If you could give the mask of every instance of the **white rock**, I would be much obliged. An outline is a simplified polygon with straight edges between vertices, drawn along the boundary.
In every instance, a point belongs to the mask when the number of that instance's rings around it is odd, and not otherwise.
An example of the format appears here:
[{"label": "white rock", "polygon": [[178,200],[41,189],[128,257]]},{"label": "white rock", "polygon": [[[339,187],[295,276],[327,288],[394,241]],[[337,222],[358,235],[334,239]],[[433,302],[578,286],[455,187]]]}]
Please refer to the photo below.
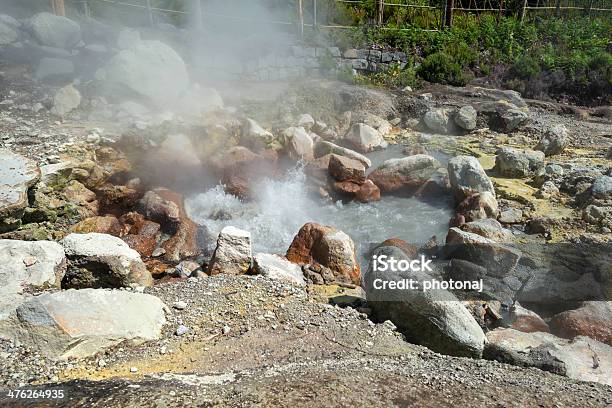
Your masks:
[{"label": "white rock", "polygon": [[347,140],[358,150],[363,153],[371,152],[371,151],[379,149],[386,148],[388,144],[377,130],[368,125],[361,123],[356,123],[351,128],[347,136]]},{"label": "white rock", "polygon": [[300,266],[289,261],[285,258],[277,255],[264,253],[259,253],[254,256],[254,272],[273,279],[290,282],[302,286],[306,284],[302,271]]},{"label": "white rock", "polygon": [[299,127],[303,127],[306,131],[310,131],[310,129],[314,126],[315,122],[314,118],[309,114],[303,114],[299,117],[297,125]]},{"label": "white rock", "polygon": [[290,157],[295,160],[312,160],[314,157],[314,142],[303,127],[290,127],[285,130],[284,133],[287,149]]},{"label": "white rock", "polygon": [[78,90],[71,85],[69,85],[62,88],[55,94],[53,102],[54,102],[51,112],[55,115],[60,116],[64,116],[75,109],[80,105],[81,101],[81,96]]},{"label": "white rock", "polygon": [[209,267],[209,273],[213,275],[222,273],[238,275],[247,273],[251,267],[252,261],[251,234],[247,231],[241,230],[232,226],[224,227],[219,235],[216,248]]}]

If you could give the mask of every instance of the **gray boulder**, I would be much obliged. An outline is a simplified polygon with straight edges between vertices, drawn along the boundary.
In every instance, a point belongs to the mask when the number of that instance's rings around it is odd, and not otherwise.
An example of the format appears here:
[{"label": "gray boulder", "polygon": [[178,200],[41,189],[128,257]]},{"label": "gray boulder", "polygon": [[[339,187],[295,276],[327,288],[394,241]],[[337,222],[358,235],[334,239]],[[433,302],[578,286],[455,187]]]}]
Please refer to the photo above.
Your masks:
[{"label": "gray boulder", "polygon": [[65,17],[55,15],[47,12],[43,12],[35,15],[27,22],[27,27],[37,41],[41,44],[47,46],[68,49],[77,45],[81,40],[81,30],[79,24]]},{"label": "gray boulder", "polygon": [[570,141],[568,129],[563,125],[556,125],[547,130],[535,147],[535,149],[543,152],[546,156],[550,156],[562,153],[569,144]]},{"label": "gray boulder", "polygon": [[40,170],[35,162],[20,155],[14,153],[6,149],[0,149],[0,233],[9,231],[18,228],[21,224],[21,219],[28,204],[28,189],[37,183],[41,176]]},{"label": "gray boulder", "polygon": [[529,117],[527,113],[519,109],[515,108],[508,109],[500,115],[501,120],[502,130],[507,132],[511,132],[517,129],[529,119]]},{"label": "gray boulder", "polygon": [[139,96],[147,99],[158,106],[165,107],[178,100],[182,93],[186,91],[189,85],[189,78],[185,64],[181,57],[169,46],[159,41],[140,41],[130,48],[121,51],[113,57],[103,69],[96,74],[98,79],[102,79],[118,88],[125,88]]},{"label": "gray boulder", "polygon": [[232,226],[229,226],[222,229],[218,237],[217,245],[209,265],[209,274],[214,275],[222,273],[227,274],[238,275],[247,273],[251,269],[252,263],[251,234],[247,231],[241,230]]},{"label": "gray boulder", "polygon": [[[481,357],[486,340],[484,333],[469,311],[451,292],[444,290],[423,291],[418,289],[408,290],[376,289],[375,282],[379,279],[386,281],[400,281],[404,279],[412,279],[420,283],[431,280],[431,276],[424,272],[376,271],[371,263],[368,271],[363,277],[363,283],[367,298],[368,305],[372,310],[373,316],[380,321],[390,320],[405,335],[408,340],[425,346],[437,352],[457,356]],[[385,255],[396,260],[408,260],[406,253],[396,247],[384,246],[376,249],[372,255],[377,256]]]},{"label": "gray boulder", "polygon": [[79,234],[72,233],[65,237],[61,242],[69,261],[68,270],[64,278],[62,286],[66,288],[113,288],[126,287],[134,285],[151,286],[153,281],[151,276],[137,251],[132,249],[121,239],[110,235],[97,233]]},{"label": "gray boulder", "polygon": [[448,171],[450,184],[456,199],[460,202],[467,197],[475,193],[482,192],[489,192],[495,197],[495,191],[492,183],[479,162],[475,157],[469,156],[458,156],[451,159],[448,164]]},{"label": "gray boulder", "polygon": [[469,105],[460,108],[456,113],[454,117],[454,121],[456,125],[460,128],[465,130],[470,131],[475,129],[477,125],[477,112],[475,108]]},{"label": "gray boulder", "polygon": [[451,111],[447,109],[431,109],[424,114],[423,120],[427,127],[435,133],[446,134],[450,132],[451,116]]},{"label": "gray boulder", "polygon": [[28,347],[50,358],[82,358],[91,356],[125,341],[136,344],[160,338],[162,327],[165,323],[165,306],[160,299],[151,295],[121,291],[111,291],[99,289],[85,289],[48,293],[35,297],[19,306],[9,324],[0,326],[0,337],[7,338],[17,343]]},{"label": "gray boulder", "polygon": [[480,219],[465,224],[461,226],[461,229],[467,232],[471,232],[492,240],[499,242],[509,242],[513,240],[513,234],[508,230],[503,228],[501,224],[497,220],[490,218]]},{"label": "gray boulder", "polygon": [[71,85],[67,85],[59,90],[55,95],[53,99],[53,106],[51,109],[51,113],[55,115],[63,117],[75,109],[78,108],[81,102],[81,94],[75,87]]},{"label": "gray boulder", "polygon": [[388,144],[377,130],[368,125],[361,123],[356,123],[351,128],[346,138],[356,149],[363,153],[370,152],[379,149],[386,148]]},{"label": "gray boulder", "polygon": [[503,147],[499,149],[498,148],[495,165],[495,171],[501,176],[521,178],[531,176],[544,166],[544,153],[539,151],[525,150],[507,147]]},{"label": "gray boulder", "polygon": [[306,284],[302,270],[300,266],[289,261],[285,258],[278,255],[263,253],[257,253],[253,259],[253,269],[255,273],[274,279],[293,283],[302,286]]},{"label": "gray boulder", "polygon": [[592,197],[598,200],[608,200],[612,199],[612,176],[603,176],[596,178],[590,189],[590,193]]},{"label": "gray boulder", "polygon": [[382,192],[391,192],[406,188],[415,188],[420,186],[430,179],[434,172],[440,167],[440,163],[432,157],[424,154],[418,154],[407,157],[387,160],[384,162],[370,174],[368,178],[378,186]]}]

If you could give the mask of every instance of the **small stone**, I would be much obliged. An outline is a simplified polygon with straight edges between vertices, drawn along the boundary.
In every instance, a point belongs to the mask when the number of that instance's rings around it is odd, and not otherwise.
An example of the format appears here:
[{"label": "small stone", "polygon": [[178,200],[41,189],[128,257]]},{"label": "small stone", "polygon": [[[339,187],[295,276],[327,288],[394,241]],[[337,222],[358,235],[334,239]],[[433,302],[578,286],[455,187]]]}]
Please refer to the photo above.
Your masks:
[{"label": "small stone", "polygon": [[138,368],[136,367],[131,367],[130,370],[131,373],[136,373],[138,372]]},{"label": "small stone", "polygon": [[178,301],[173,303],[173,308],[174,308],[178,310],[183,310],[187,308],[187,303],[183,301]]},{"label": "small stone", "polygon": [[187,327],[183,325],[179,325],[179,326],[175,332],[177,336],[181,336],[185,334],[189,331],[188,327]]},{"label": "small stone", "polygon": [[227,335],[229,332],[230,334],[231,328],[227,325],[225,325],[222,330],[222,333],[225,335]]},{"label": "small stone", "polygon": [[98,359],[98,367],[102,368],[106,366],[107,364],[105,360],[104,359],[100,359],[99,361]]}]

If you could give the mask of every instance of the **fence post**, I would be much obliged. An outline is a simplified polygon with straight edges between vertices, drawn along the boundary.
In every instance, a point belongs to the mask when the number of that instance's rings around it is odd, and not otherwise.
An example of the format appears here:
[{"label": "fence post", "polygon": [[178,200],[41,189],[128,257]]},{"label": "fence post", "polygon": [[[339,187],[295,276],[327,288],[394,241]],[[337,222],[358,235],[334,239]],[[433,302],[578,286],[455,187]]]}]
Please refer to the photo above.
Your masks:
[{"label": "fence post", "polygon": [[317,0],[313,0],[313,29],[316,30],[317,30],[318,22],[318,18],[317,14],[318,10],[317,4]]},{"label": "fence post", "polygon": [[522,3],[522,5],[519,11],[519,20],[521,24],[523,23],[526,13],[526,9],[528,2],[528,0],[523,0]]},{"label": "fence post", "polygon": [[300,36],[303,40],[304,36],[304,21],[303,4],[303,0],[298,0],[298,14],[299,24]]},{"label": "fence post", "polygon": [[555,16],[558,17],[560,16],[560,10],[561,0],[556,0],[555,12]]},{"label": "fence post", "polygon": [[53,13],[60,16],[65,16],[65,9],[64,0],[50,0]]},{"label": "fence post", "polygon": [[445,26],[448,27],[452,27],[453,19],[454,0],[447,0],[446,4],[445,21]]},{"label": "fence post", "polygon": [[146,0],[146,6],[147,14],[150,26],[154,26],[155,25],[154,20],[153,11],[152,9],[150,0]]},{"label": "fence post", "polygon": [[588,5],[587,13],[586,13],[590,18],[591,14],[591,11],[593,3],[593,0],[590,0],[588,4]]},{"label": "fence post", "polygon": [[384,1],[386,0],[378,0],[378,6],[377,13],[378,11],[377,18],[377,24],[380,26],[382,26],[384,21]]}]

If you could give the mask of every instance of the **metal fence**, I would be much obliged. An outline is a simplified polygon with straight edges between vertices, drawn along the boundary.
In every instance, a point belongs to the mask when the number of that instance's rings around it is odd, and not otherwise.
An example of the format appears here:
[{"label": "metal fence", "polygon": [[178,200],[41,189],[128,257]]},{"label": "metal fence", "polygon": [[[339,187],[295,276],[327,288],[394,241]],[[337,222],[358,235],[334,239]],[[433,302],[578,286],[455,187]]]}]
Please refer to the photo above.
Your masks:
[{"label": "metal fence", "polygon": [[[295,27],[300,35],[304,35],[306,29],[344,29],[355,28],[356,24],[337,23],[321,12],[322,8],[339,5],[357,10],[369,10],[370,14],[366,22],[386,30],[408,30],[407,25],[425,30],[435,30],[452,26],[455,16],[463,14],[493,14],[499,17],[506,15],[516,15],[522,22],[525,18],[540,16],[570,17],[578,14],[591,16],[597,14],[612,12],[611,0],[295,0],[286,4],[291,8],[289,15],[293,17],[285,20],[256,20],[234,15],[216,13],[207,9],[206,4],[207,0],[174,0],[182,6],[176,8],[160,7],[155,0],[68,0],[83,13],[91,15],[92,6],[99,4],[133,10],[144,14],[149,24],[155,25],[162,15],[179,16],[190,19],[198,25],[203,26],[207,20],[227,20],[240,21],[257,24],[275,24]],[[65,14],[64,0],[50,0],[54,13]]]}]

